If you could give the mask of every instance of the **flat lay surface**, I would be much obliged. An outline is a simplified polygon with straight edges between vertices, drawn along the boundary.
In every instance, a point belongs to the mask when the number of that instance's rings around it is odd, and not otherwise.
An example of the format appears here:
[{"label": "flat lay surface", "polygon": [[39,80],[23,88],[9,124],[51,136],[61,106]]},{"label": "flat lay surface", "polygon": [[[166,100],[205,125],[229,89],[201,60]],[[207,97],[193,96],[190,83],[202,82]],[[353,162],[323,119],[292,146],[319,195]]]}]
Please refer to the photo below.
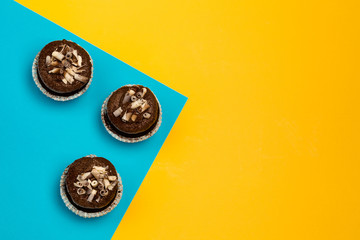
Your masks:
[{"label": "flat lay surface", "polygon": [[[360,235],[359,148],[359,59],[359,1],[307,1],[266,1],[204,0],[144,1],[83,0],[71,1],[18,0],[20,3],[96,46],[189,98],[184,108],[121,222],[122,204],[130,203],[129,190],[125,186],[123,199],[115,210],[103,218],[87,221],[83,234],[98,230],[106,240],[111,236],[115,239],[239,239],[253,240],[274,239],[359,239]],[[0,58],[3,66],[7,66],[1,96],[3,114],[10,110],[12,114],[2,115],[1,133],[11,126],[16,136],[6,130],[1,136],[3,160],[6,164],[5,178],[14,177],[9,171],[15,168],[16,173],[22,173],[29,167],[39,169],[36,174],[32,171],[26,175],[37,180],[30,188],[21,187],[26,192],[19,193],[20,179],[14,178],[15,186],[3,193],[2,202],[9,203],[21,197],[21,206],[4,215],[8,231],[36,232],[41,237],[64,237],[78,239],[66,233],[72,229],[69,225],[85,223],[64,207],[58,196],[58,179],[64,168],[76,158],[92,153],[112,160],[122,176],[125,185],[135,177],[136,166],[143,162],[136,144],[128,144],[124,150],[116,149],[122,144],[105,133],[98,116],[102,101],[119,85],[118,79],[124,68],[108,68],[108,63],[98,59],[98,50],[83,42],[79,41],[94,59],[94,79],[88,91],[74,102],[62,104],[50,101],[34,85],[27,72],[16,72],[17,66],[30,68],[33,57],[47,42],[59,38],[57,31],[29,22],[23,14],[16,12],[1,25],[6,35],[1,41],[7,57]],[[44,203],[38,216],[44,220],[38,228],[30,228],[32,219],[18,217],[38,212],[38,203],[42,196]],[[79,126],[76,134],[64,130],[70,115]],[[172,102],[160,91],[154,91],[163,106]],[[161,135],[165,123],[153,137],[139,144],[146,145]],[[57,209],[56,219],[46,212],[49,204]],[[133,154],[135,161],[121,161],[124,152]],[[28,159],[28,145],[35,140],[37,144]],[[14,76],[23,73],[24,86],[20,85]],[[28,32],[23,37],[16,34],[24,29]],[[36,43],[31,42],[33,37],[40,37]],[[16,54],[10,54],[10,43]],[[10,10],[1,8],[2,15]],[[44,195],[53,189],[54,195]],[[87,131],[92,125],[91,136]],[[150,84],[151,90],[158,87]],[[105,152],[109,148],[118,150]]]}]

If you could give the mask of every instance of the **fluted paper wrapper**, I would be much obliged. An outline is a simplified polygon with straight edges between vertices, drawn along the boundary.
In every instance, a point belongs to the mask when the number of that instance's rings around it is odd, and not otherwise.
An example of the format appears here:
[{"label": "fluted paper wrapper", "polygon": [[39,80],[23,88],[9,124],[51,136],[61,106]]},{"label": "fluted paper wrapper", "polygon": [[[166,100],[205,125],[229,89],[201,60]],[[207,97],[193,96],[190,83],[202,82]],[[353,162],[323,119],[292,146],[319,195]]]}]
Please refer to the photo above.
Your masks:
[{"label": "fluted paper wrapper", "polygon": [[[117,206],[121,199],[123,192],[123,187],[120,175],[117,172],[118,180],[118,191],[116,196],[112,203],[105,209],[101,211],[89,213],[78,209],[70,202],[66,194],[65,185],[65,181],[69,167],[69,165],[64,171],[61,177],[60,184],[60,193],[61,197],[65,204],[68,209],[77,215],[84,218],[91,218],[100,217],[105,215],[110,212]],[[96,155],[89,155],[86,157],[96,157]]]},{"label": "fluted paper wrapper", "polygon": [[[101,111],[101,118],[104,126],[107,131],[111,136],[120,141],[128,143],[134,143],[143,141],[149,138],[155,134],[158,130],[162,122],[162,111],[161,106],[158,100],[155,95],[154,93],[154,95],[157,101],[159,108],[159,115],[158,120],[155,127],[148,133],[142,136],[132,138],[130,137],[126,137],[119,134],[113,129],[113,127],[106,123],[105,118],[105,114],[107,103],[109,99],[114,92],[112,92],[105,100],[102,106]],[[128,85],[124,85],[127,86],[134,86],[130,84]]]},{"label": "fluted paper wrapper", "polygon": [[91,74],[90,78],[88,82],[83,89],[78,92],[74,93],[73,95],[67,96],[61,96],[51,93],[47,90],[41,85],[39,77],[37,73],[38,63],[40,51],[36,56],[33,63],[32,68],[32,73],[33,79],[36,85],[44,95],[56,101],[68,101],[77,98],[86,92],[90,85],[92,81],[94,68],[93,67],[93,61],[89,53],[87,52],[90,58],[90,61],[92,65]]}]

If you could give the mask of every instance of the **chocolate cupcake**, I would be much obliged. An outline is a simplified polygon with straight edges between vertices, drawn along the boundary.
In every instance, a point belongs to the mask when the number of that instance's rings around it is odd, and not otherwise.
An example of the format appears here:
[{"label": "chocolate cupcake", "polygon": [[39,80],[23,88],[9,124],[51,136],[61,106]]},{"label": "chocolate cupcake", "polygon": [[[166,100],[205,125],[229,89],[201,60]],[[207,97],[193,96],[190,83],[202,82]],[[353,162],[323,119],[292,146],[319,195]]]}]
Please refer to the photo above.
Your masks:
[{"label": "chocolate cupcake", "polygon": [[81,47],[77,44],[73,42],[65,40],[60,41],[53,41],[46,45],[40,52],[35,60],[37,60],[36,77],[42,88],[44,88],[48,94],[63,97],[69,97],[81,92],[83,93],[87,88],[92,78],[93,68],[92,60],[89,54]]},{"label": "chocolate cupcake", "polygon": [[102,112],[103,121],[105,126],[108,131],[118,136],[123,137],[122,139],[130,139],[130,142],[140,141],[149,137],[155,133],[159,127],[161,122],[161,109],[158,100],[150,89],[141,85],[128,85],[122,87],[115,91],[105,100]]},{"label": "chocolate cupcake", "polygon": [[121,180],[114,166],[106,158],[92,156],[88,156],[79,159],[73,162],[67,169],[66,173],[64,173],[64,188],[67,199],[76,209],[88,213],[95,213],[100,212],[110,207],[118,196],[122,191]]}]

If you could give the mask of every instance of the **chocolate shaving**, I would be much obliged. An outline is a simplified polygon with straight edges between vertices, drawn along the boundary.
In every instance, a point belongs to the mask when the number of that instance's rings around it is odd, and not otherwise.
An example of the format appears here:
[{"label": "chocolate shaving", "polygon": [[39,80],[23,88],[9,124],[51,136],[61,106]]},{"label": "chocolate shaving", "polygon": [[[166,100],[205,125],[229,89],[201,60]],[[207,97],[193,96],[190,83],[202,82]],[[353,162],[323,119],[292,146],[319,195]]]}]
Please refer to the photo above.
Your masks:
[{"label": "chocolate shaving", "polygon": [[82,188],[78,188],[77,191],[78,195],[82,195],[86,193],[86,191]]},{"label": "chocolate shaving", "polygon": [[66,59],[71,60],[72,56],[72,52],[67,52],[65,56]]},{"label": "chocolate shaving", "polygon": [[98,181],[94,180],[91,182],[91,186],[93,187],[97,187],[98,185]]},{"label": "chocolate shaving", "polygon": [[118,178],[115,176],[108,176],[109,181],[113,181],[112,182],[116,180]]},{"label": "chocolate shaving", "polygon": [[50,56],[46,56],[46,65],[49,66],[51,65],[51,57]]},{"label": "chocolate shaving", "polygon": [[87,173],[83,173],[81,176],[81,179],[85,180],[91,177],[92,173],[91,175],[91,172],[85,172]]},{"label": "chocolate shaving", "polygon": [[101,190],[100,193],[101,196],[107,196],[108,195],[108,191],[106,190]]},{"label": "chocolate shaving", "polygon": [[80,74],[75,74],[74,77],[75,79],[81,82],[86,83],[88,79],[87,77],[79,75]]},{"label": "chocolate shaving", "polygon": [[71,84],[72,84],[74,80],[73,77],[66,72],[65,71],[65,75],[64,76],[67,81]]},{"label": "chocolate shaving", "polygon": [[130,111],[129,113],[126,111],[122,118],[122,121],[126,122],[129,121],[130,118],[132,114]]},{"label": "chocolate shaving", "polygon": [[[110,190],[111,192],[118,183],[117,176],[108,176],[107,170],[109,166],[104,167],[98,166],[93,166],[91,172],[82,173],[77,176],[77,182],[73,185],[78,188],[76,192],[80,195],[87,194],[87,201],[92,202],[98,191],[100,196],[97,197],[96,201],[99,202],[101,201],[101,196],[107,196]],[[93,189],[97,188],[98,190]]]},{"label": "chocolate shaving", "polygon": [[79,188],[83,187],[83,184],[81,182],[78,182],[74,183],[75,188],[76,187],[80,187]]},{"label": "chocolate shaving", "polygon": [[77,50],[75,50],[66,44],[60,44],[59,48],[52,52],[51,57],[49,56],[46,57],[46,64],[49,68],[49,66],[54,66],[58,67],[49,71],[50,74],[55,73],[60,74],[65,77],[60,80],[65,84],[72,84],[76,80],[86,84],[89,79],[90,78],[83,76],[79,74],[87,70],[84,69],[80,70],[82,66],[82,56],[78,55]]},{"label": "chocolate shaving", "polygon": [[104,179],[104,181],[105,189],[109,188],[107,187],[110,186],[110,183],[108,179]]},{"label": "chocolate shaving", "polygon": [[113,112],[114,116],[116,117],[120,116],[123,111],[121,107],[118,108],[118,109]]},{"label": "chocolate shaving", "polygon": [[135,93],[135,91],[131,89],[129,90],[128,90],[124,97],[122,104],[123,102],[123,104],[129,102],[129,101],[132,95],[133,96]]},{"label": "chocolate shaving", "polygon": [[93,199],[97,192],[96,190],[92,190],[87,200],[87,201],[92,202]]},{"label": "chocolate shaving", "polygon": [[81,67],[82,65],[82,58],[79,54],[77,57],[78,62],[78,66]]},{"label": "chocolate shaving", "polygon": [[62,53],[55,51],[53,53],[52,51],[52,56],[59,60],[60,61],[62,61],[64,57],[64,55]]},{"label": "chocolate shaving", "polygon": [[147,100],[141,99],[137,99],[137,100],[131,103],[131,109],[134,109],[139,107],[143,105],[146,101]]},{"label": "chocolate shaving", "polygon": [[113,181],[109,187],[108,185],[108,190],[112,191],[115,186],[117,185],[117,181]]},{"label": "chocolate shaving", "polygon": [[141,106],[141,110],[140,111],[141,113],[147,110],[150,106],[147,102],[146,99],[145,101]]},{"label": "chocolate shaving", "polygon": [[54,74],[59,73],[60,73],[60,68],[55,68],[49,71],[50,75],[52,73],[56,73]]},{"label": "chocolate shaving", "polygon": [[98,189],[103,190],[104,188],[104,184],[103,183],[99,183],[98,188]]},{"label": "chocolate shaving", "polygon": [[137,116],[138,115],[134,114],[131,116],[131,120],[134,121],[136,120]]},{"label": "chocolate shaving", "polygon": [[132,102],[136,101],[137,99],[138,98],[134,95],[132,96],[130,97],[132,98],[130,98]]}]

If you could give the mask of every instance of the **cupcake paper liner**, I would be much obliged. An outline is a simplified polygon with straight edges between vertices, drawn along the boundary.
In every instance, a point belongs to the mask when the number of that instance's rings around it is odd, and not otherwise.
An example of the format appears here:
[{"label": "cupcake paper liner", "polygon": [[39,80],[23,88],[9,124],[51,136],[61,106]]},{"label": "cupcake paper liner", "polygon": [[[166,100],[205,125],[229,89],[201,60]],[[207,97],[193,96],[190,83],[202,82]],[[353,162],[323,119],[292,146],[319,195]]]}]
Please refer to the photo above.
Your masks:
[{"label": "cupcake paper liner", "polygon": [[[68,209],[77,215],[84,218],[91,218],[100,217],[105,215],[110,212],[117,206],[121,199],[123,192],[123,187],[120,175],[117,172],[118,180],[118,192],[115,198],[111,204],[105,209],[99,212],[96,212],[90,213],[77,209],[69,200],[66,194],[65,185],[65,181],[69,167],[68,165],[64,171],[61,177],[60,184],[60,193],[61,197],[65,204]],[[96,155],[89,155],[85,157],[96,157]]]},{"label": "cupcake paper liner", "polygon": [[92,81],[93,75],[93,69],[94,71],[93,65],[93,61],[89,53],[84,49],[88,54],[90,58],[90,61],[92,65],[91,74],[90,78],[88,82],[84,88],[78,92],[74,93],[73,95],[67,96],[62,96],[56,95],[51,93],[47,90],[41,85],[39,77],[37,73],[38,64],[39,56],[40,52],[37,54],[34,60],[32,67],[32,73],[33,79],[38,88],[40,89],[42,93],[46,95],[48,97],[56,101],[68,101],[77,98],[86,92],[90,85]]},{"label": "cupcake paper liner", "polygon": [[[105,100],[102,106],[101,111],[101,119],[104,126],[107,131],[111,136],[120,141],[128,143],[134,143],[143,141],[149,138],[155,134],[158,130],[162,122],[162,111],[161,106],[156,96],[154,95],[158,103],[159,107],[159,115],[158,120],[155,127],[150,132],[145,135],[137,137],[132,138],[130,137],[126,137],[119,134],[113,129],[113,127],[106,123],[105,118],[105,110],[109,99],[114,92],[112,92]],[[124,85],[127,86],[134,86],[130,84],[128,85]]]}]

